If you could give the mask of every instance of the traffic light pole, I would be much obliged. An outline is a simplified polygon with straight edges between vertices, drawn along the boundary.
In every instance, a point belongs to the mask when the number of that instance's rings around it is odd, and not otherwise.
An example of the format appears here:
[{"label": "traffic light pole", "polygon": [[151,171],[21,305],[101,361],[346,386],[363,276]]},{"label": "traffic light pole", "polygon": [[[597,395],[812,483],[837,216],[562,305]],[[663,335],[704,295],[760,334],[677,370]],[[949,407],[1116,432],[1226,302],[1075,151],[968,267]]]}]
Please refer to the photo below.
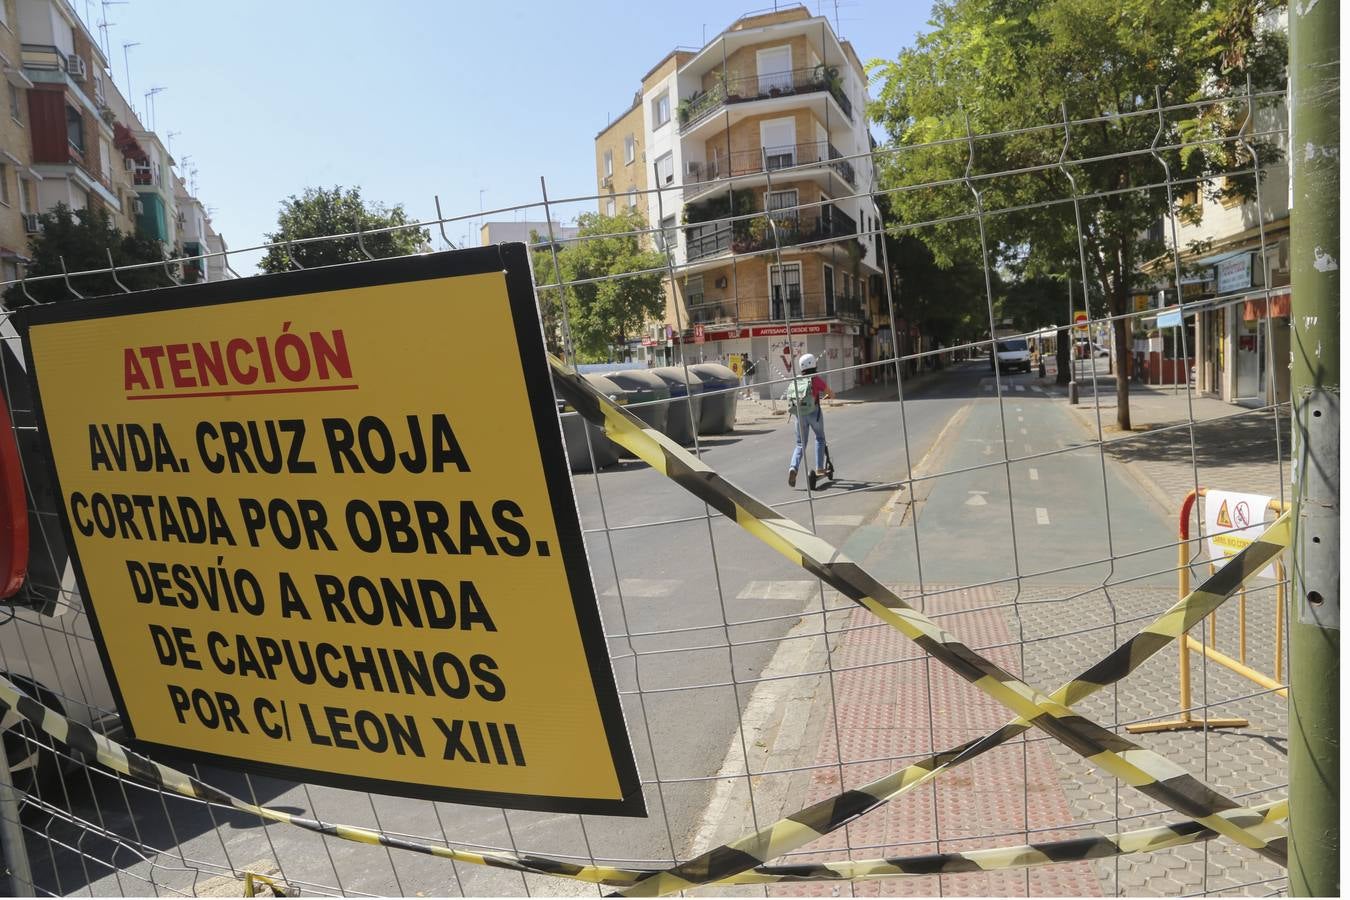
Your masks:
[{"label": "traffic light pole", "polygon": [[1290,3],[1289,8],[1291,138],[1289,142],[1293,189],[1290,238],[1293,455],[1292,466],[1294,521],[1290,630],[1289,761],[1289,889],[1294,896],[1339,896],[1339,365],[1339,69],[1339,11],[1337,3]]}]

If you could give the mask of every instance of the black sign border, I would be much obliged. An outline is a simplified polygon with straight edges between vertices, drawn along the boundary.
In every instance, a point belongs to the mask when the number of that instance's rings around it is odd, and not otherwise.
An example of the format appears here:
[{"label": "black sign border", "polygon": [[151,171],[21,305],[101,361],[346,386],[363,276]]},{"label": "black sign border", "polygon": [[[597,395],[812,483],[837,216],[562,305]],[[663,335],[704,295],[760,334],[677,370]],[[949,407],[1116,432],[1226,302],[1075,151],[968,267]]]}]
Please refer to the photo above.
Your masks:
[{"label": "black sign border", "polygon": [[[545,812],[641,817],[648,813],[610,661],[566,457],[526,245],[515,243],[333,266],[24,307],[15,312],[15,324],[22,338],[45,461],[60,503],[60,523],[101,660],[129,742],[138,750],[151,751],[166,761],[239,769],[285,780],[420,799]],[[47,430],[40,387],[39,364],[30,344],[30,329],[35,326],[243,302],[497,272],[504,275],[537,440],[578,627],[621,795],[617,800],[559,795],[534,795],[437,786],[314,770],[198,751],[136,738],[107,650],[77,550]]]}]

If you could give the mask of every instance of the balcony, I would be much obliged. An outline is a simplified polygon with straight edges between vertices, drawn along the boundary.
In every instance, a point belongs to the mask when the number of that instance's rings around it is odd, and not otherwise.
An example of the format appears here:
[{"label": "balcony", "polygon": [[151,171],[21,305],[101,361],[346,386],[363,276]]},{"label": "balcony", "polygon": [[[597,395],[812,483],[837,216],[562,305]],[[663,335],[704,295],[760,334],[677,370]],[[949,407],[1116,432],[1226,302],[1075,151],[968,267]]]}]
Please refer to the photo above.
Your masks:
[{"label": "balcony", "polygon": [[775,322],[839,318],[847,320],[861,321],[863,317],[861,298],[841,294],[829,295],[819,292],[806,293],[796,289],[775,290],[773,297],[733,297],[690,304],[689,310],[690,324],[727,324],[771,321]]},{"label": "balcony", "polygon": [[700,91],[680,103],[677,109],[681,133],[686,131],[727,105],[779,97],[826,91],[832,95],[849,121],[853,121],[853,111],[838,74],[837,68],[822,65],[811,69],[799,69],[775,73],[766,73],[721,80],[706,92]]},{"label": "balcony", "polygon": [[753,253],[772,249],[776,246],[787,247],[852,237],[857,234],[856,222],[836,207],[828,204],[805,211],[774,212],[773,217],[776,228],[770,228],[767,215],[730,222],[724,219],[686,227],[686,253],[689,263],[717,256],[729,251],[733,253]]},{"label": "balcony", "polygon": [[37,70],[65,71],[66,65],[66,59],[63,53],[54,45],[32,44],[24,43],[21,47],[21,64],[23,68]]},{"label": "balcony", "polygon": [[812,166],[826,163],[846,181],[850,187],[856,187],[856,173],[851,162],[843,159],[835,147],[827,142],[814,142],[730,153],[718,156],[704,162],[692,162],[687,166],[685,187],[704,185],[724,178],[747,176],[761,173]]}]

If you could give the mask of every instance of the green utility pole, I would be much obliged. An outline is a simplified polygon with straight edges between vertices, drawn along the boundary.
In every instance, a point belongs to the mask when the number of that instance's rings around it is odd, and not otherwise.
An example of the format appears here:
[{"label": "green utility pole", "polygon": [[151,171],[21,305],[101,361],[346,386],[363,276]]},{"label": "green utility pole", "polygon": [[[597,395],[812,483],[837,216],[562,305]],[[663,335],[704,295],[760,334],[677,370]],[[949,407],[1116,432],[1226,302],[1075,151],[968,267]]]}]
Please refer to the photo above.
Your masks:
[{"label": "green utility pole", "polygon": [[1291,595],[1289,761],[1290,805],[1289,876],[1291,893],[1296,896],[1339,896],[1339,546],[1339,263],[1339,33],[1339,4],[1334,2],[1289,3],[1291,139],[1289,143],[1293,188],[1290,241],[1293,440],[1292,469],[1294,512]]}]

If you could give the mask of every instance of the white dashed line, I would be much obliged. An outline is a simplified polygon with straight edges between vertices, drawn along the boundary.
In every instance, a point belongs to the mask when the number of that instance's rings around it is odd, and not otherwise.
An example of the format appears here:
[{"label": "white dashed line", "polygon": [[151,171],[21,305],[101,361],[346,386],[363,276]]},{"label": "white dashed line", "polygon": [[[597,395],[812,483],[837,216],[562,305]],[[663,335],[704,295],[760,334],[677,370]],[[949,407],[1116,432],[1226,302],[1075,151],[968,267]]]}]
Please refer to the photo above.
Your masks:
[{"label": "white dashed line", "polygon": [[[625,597],[632,598],[659,598],[673,595],[681,584],[680,580],[665,579],[626,578],[620,580],[620,586]],[[617,596],[619,591],[612,587],[603,593],[610,596]]]},{"label": "white dashed line", "polygon": [[1029,475],[1031,481],[1039,480],[1039,476],[1037,468],[1029,468]]},{"label": "white dashed line", "polygon": [[757,581],[750,581],[738,594],[738,599],[781,600],[805,600],[818,590],[819,581],[795,580]]},{"label": "white dashed line", "polygon": [[843,526],[855,527],[861,525],[864,517],[861,515],[824,515],[822,516],[817,516],[815,521],[820,525]]},{"label": "white dashed line", "polygon": [[1045,389],[1037,385],[1033,385],[1032,390],[1039,393],[1045,393]]},{"label": "white dashed line", "polygon": [[1026,385],[1018,384],[1014,386],[1016,391],[1022,392],[1026,392]]},{"label": "white dashed line", "polygon": [[1017,418],[1019,423],[1023,422],[1024,421],[1024,417],[1020,415]]},{"label": "white dashed line", "polygon": [[1022,436],[1026,436],[1028,432],[1026,428],[1022,428],[1021,427],[1020,432]]},{"label": "white dashed line", "polygon": [[985,383],[982,388],[987,391],[993,391],[993,385],[989,383]]},{"label": "white dashed line", "polygon": [[1050,524],[1050,520],[1048,510],[1042,507],[1038,507],[1036,510],[1036,517],[1038,525],[1046,525]]}]

